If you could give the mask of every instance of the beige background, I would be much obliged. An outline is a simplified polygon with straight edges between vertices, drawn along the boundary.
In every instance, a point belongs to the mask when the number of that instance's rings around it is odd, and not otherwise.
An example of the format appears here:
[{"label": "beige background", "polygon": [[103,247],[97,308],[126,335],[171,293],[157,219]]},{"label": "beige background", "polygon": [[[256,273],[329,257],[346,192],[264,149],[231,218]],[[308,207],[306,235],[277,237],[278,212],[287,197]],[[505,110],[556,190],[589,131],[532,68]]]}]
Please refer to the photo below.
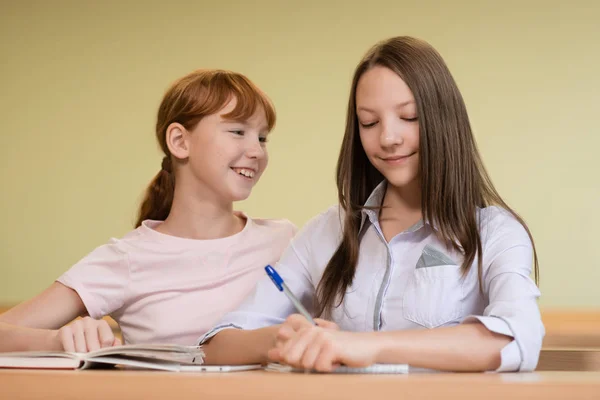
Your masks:
[{"label": "beige background", "polygon": [[140,195],[159,167],[160,159],[153,133],[156,107],[169,82],[198,67],[217,67],[244,72],[269,94],[277,106],[279,121],[269,146],[272,163],[250,199],[237,207],[256,217],[285,217],[300,225],[335,201],[334,168],[343,132],[348,91],[352,70],[366,49],[380,39],[405,33],[430,41],[444,56],[464,95],[484,160],[500,192],[527,220],[536,239],[541,263],[542,307],[600,307],[600,258],[598,239],[600,187],[597,176],[600,141],[597,125],[600,112],[600,2],[588,1],[518,1],[368,1],[312,2],[272,1],[106,2],[1,1],[0,6],[0,103],[1,145],[0,304],[12,304],[34,295],[93,248],[131,229]]}]

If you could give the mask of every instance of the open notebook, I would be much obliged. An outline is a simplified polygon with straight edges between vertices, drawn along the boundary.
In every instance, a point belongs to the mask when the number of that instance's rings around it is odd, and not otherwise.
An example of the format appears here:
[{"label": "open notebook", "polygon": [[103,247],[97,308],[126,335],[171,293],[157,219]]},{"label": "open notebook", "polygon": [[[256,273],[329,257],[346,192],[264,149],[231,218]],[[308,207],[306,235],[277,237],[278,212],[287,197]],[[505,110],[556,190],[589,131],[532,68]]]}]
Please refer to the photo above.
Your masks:
[{"label": "open notebook", "polygon": [[57,352],[18,352],[0,353],[0,368],[49,369],[86,369],[96,367],[103,367],[120,365],[128,367],[172,371],[190,371],[203,363],[204,354],[200,346],[161,345],[145,344],[143,345],[125,345],[106,348],[91,352],[85,353]]}]

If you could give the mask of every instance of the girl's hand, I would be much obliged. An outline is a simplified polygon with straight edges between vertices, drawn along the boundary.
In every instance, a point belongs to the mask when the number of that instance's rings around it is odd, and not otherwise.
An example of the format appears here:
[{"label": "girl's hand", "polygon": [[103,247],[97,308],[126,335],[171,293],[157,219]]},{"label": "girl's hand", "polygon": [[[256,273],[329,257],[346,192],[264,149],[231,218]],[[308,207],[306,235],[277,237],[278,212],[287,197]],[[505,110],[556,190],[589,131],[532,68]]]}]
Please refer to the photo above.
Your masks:
[{"label": "girl's hand", "polygon": [[313,325],[303,317],[299,315],[291,315],[279,329],[275,347],[269,351],[268,355],[271,360],[298,368],[311,369],[324,372],[330,372],[341,364],[354,367],[363,367],[375,363],[376,349],[373,341],[366,337],[361,337],[359,333],[343,332],[332,322],[321,320],[316,320],[317,326]]},{"label": "girl's hand", "polygon": [[74,320],[71,324],[64,326],[57,331],[55,339],[60,345],[64,351],[71,352],[81,352],[83,353],[121,344],[120,340],[115,337],[111,328],[105,320],[96,320],[90,317]]}]

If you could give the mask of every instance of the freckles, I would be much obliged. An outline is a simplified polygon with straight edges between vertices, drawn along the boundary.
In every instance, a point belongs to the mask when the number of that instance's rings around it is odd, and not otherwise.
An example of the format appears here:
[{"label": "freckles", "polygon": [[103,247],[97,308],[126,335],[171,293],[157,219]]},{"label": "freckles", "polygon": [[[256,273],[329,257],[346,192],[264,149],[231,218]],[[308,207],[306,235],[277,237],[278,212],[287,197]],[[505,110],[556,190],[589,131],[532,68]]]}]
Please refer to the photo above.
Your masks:
[{"label": "freckles", "polygon": [[219,147],[217,147],[214,152],[209,152],[207,153],[211,153],[217,156],[218,157],[222,157],[224,154],[223,149]]}]

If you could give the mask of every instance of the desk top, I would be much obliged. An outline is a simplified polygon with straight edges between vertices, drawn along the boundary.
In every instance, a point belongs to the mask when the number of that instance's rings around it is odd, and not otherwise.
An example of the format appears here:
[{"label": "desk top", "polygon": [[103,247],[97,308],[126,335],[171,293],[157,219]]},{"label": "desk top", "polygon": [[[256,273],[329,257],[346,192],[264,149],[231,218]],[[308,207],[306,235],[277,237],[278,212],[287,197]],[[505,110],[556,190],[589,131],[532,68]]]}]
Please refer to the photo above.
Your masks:
[{"label": "desk top", "polygon": [[499,399],[600,399],[600,372],[542,372],[514,374],[469,374],[417,373],[405,375],[321,375],[256,371],[225,373],[175,373],[148,371],[121,371],[117,370],[85,371],[0,370],[0,399],[22,398],[39,399],[98,399],[107,400],[120,398],[135,399],[172,399],[176,400],[216,398],[225,399],[280,399],[284,400],[305,399],[348,399],[352,398],[374,400],[407,398],[412,399]]}]

